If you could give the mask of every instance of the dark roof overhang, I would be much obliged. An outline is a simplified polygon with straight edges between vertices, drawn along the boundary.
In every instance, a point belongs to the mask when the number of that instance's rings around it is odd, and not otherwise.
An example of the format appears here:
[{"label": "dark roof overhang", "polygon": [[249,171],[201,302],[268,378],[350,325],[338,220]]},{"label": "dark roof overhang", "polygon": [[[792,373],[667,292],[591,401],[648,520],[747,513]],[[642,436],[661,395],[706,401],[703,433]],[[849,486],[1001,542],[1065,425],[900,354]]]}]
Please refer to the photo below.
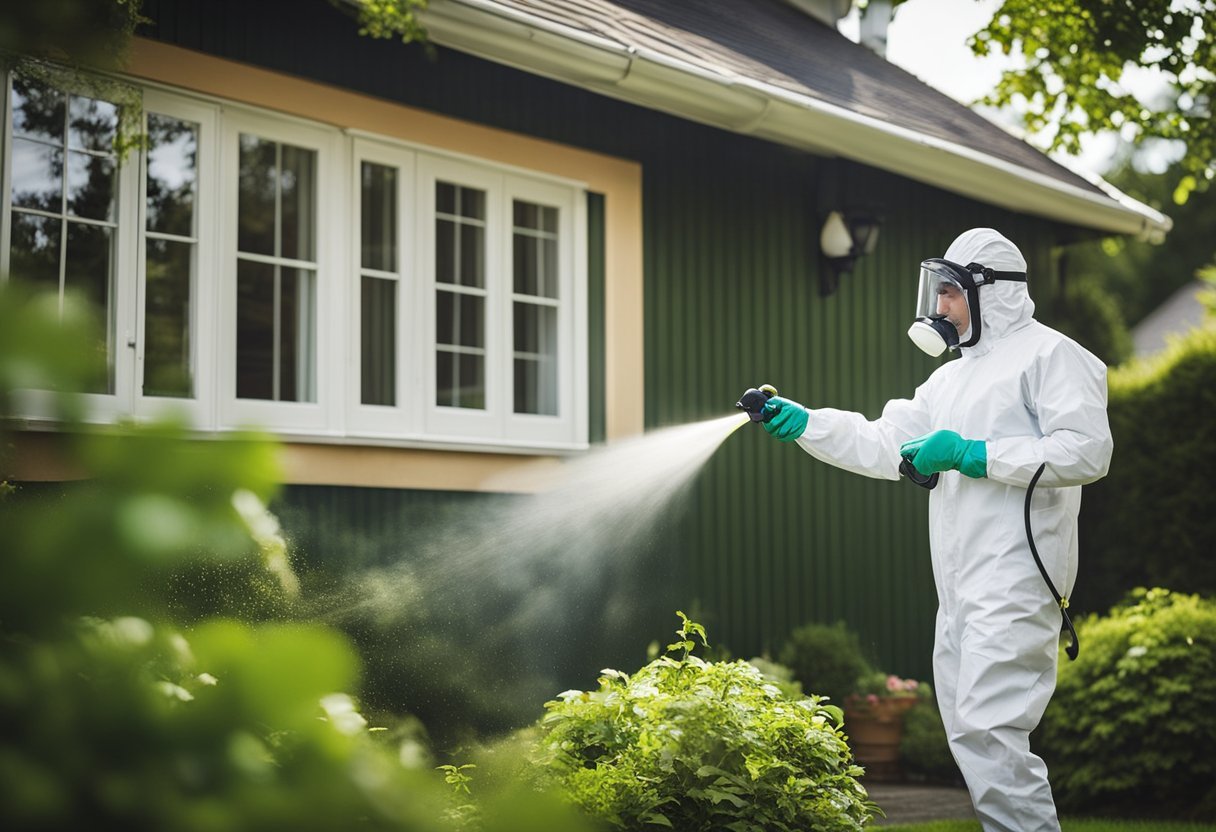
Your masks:
[{"label": "dark roof overhang", "polygon": [[[808,84],[711,39],[652,18],[630,7],[647,7],[644,0],[433,0],[420,17],[434,43],[625,101],[737,133],[747,134],[821,155],[851,159],[984,202],[1084,229],[1160,241],[1173,224],[1167,216],[1129,197],[1096,177],[1081,177],[877,56],[857,57],[858,62],[879,61],[881,65],[864,67],[885,76],[886,85],[901,84],[900,95],[921,94],[931,106],[957,119],[969,141],[955,141],[935,130],[918,128],[913,119],[884,116],[816,92]],[[847,48],[861,49],[830,30],[830,36],[845,41]],[[807,27],[827,28],[804,17]]]}]

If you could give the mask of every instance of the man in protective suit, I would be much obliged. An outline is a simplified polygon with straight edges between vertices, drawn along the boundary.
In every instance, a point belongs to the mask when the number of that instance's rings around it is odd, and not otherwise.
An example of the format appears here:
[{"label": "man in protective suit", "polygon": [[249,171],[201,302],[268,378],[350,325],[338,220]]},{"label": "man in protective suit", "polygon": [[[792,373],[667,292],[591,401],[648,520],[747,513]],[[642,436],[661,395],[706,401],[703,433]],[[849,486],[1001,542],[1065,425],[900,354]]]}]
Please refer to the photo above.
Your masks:
[{"label": "man in protective suit", "polygon": [[1024,501],[1033,477],[1043,467],[1030,506],[1034,540],[1046,574],[1066,599],[1077,572],[1077,522],[1082,486],[1106,475],[1113,446],[1106,413],[1106,366],[1077,343],[1035,320],[1026,282],[1026,262],[1016,246],[993,229],[977,228],[961,234],[942,257],[922,262],[918,317],[908,335],[926,352],[960,351],[960,359],[944,363],[916,390],[913,398],[888,401],[880,418],[870,421],[858,413],[804,406],[776,396],[765,405],[766,431],[783,441],[796,441],[810,456],[871,478],[899,479],[901,459],[907,458],[921,475],[941,474],[929,498],[930,548],[938,601],[933,662],[938,704],[952,751],[965,779],[985,832],[1036,832],[1060,829],[1044,762],[1029,750],[1029,733],[1037,726],[1055,688],[1061,613],[1032,554],[1024,525]]}]

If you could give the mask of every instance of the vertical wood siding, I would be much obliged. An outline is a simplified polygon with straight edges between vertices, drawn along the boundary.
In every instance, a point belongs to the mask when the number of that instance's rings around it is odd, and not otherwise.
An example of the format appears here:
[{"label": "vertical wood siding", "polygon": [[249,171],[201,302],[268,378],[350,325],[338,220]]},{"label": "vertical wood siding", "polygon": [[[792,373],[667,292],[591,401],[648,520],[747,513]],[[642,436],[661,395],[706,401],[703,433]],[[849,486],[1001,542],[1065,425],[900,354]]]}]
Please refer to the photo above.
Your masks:
[{"label": "vertical wood siding", "polygon": [[[1045,300],[1053,289],[1051,246],[1059,229],[873,169],[828,160],[679,120],[442,49],[432,61],[419,48],[358,38],[352,21],[318,1],[302,16],[285,0],[237,4],[229,0],[151,2],[149,36],[443,113],[640,161],[644,171],[645,303],[645,424],[650,428],[728,415],[743,388],[768,382],[802,403],[858,410],[873,418],[892,397],[908,397],[936,365],[906,339],[919,260],[941,255],[954,235],[975,224],[996,226],[1021,245],[1031,263],[1031,292]],[[935,598],[927,548],[927,493],[908,484],[876,481],[837,471],[747,425],[726,442],[694,485],[684,514],[644,557],[654,566],[638,575],[636,631],[618,636],[639,646],[670,631],[675,605],[700,610],[712,637],[741,657],[778,649],[789,630],[805,622],[843,620],[859,632],[885,670],[928,678]],[[465,495],[362,489],[291,488],[282,503],[289,530],[332,550],[323,557],[360,560],[408,553],[411,517],[456,500],[476,511],[476,500]],[[867,207],[884,218],[877,249],[827,298],[819,296],[818,234],[827,209]],[[603,437],[602,310],[603,200],[590,199],[592,433]]]}]

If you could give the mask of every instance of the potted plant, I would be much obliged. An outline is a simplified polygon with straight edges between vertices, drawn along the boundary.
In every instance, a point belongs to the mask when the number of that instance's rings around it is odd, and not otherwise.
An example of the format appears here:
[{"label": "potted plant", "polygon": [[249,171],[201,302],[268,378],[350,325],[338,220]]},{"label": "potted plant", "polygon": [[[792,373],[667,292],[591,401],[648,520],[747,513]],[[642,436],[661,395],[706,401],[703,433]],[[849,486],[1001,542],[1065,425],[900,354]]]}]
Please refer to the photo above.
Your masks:
[{"label": "potted plant", "polygon": [[929,684],[876,671],[859,678],[854,692],[846,697],[844,705],[845,727],[850,746],[858,763],[866,768],[867,776],[873,780],[902,780],[899,756],[905,714],[920,700],[930,698],[932,694]]}]

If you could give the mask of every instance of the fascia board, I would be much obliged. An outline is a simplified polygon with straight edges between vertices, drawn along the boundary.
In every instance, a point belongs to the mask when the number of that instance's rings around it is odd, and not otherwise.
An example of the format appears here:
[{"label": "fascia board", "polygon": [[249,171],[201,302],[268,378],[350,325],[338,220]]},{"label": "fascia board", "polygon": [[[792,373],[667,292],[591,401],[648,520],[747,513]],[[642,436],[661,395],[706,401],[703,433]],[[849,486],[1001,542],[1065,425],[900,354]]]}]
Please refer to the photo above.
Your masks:
[{"label": "fascia board", "polygon": [[645,49],[638,49],[485,0],[434,0],[419,17],[434,43],[629,102],[730,131],[744,133],[821,155],[838,155],[986,203],[1097,231],[1160,241],[1173,225],[1168,217],[1101,182],[1105,197],[981,152],[859,114],[845,108],[730,73],[719,74]]}]

